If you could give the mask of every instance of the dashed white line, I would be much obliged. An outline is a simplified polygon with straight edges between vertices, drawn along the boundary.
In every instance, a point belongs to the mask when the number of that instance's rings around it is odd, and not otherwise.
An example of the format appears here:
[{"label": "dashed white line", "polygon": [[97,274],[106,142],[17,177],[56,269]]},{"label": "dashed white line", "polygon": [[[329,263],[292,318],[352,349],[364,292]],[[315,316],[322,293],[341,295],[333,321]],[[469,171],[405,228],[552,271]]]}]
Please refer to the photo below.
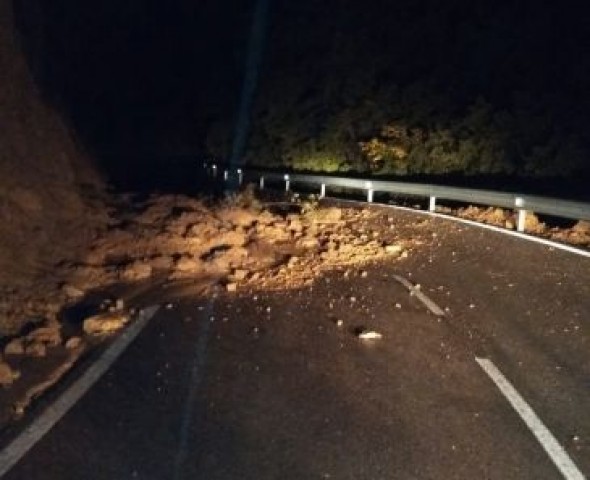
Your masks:
[{"label": "dashed white line", "polygon": [[102,376],[133,341],[158,310],[159,306],[153,306],[143,310],[138,319],[133,323],[111,344],[94,364],[90,366],[80,378],[72,385],[51,405],[40,415],[0,453],[0,478],[4,476],[46,433],[50,431],[53,427]]},{"label": "dashed white line", "polygon": [[420,290],[418,286],[413,285],[410,281],[398,275],[391,276],[397,281],[408,289],[411,294],[416,296],[426,307],[429,310],[436,316],[445,316],[445,312],[432,300],[425,294]]},{"label": "dashed white line", "polygon": [[494,364],[491,360],[483,358],[476,358],[476,361],[491,379],[528,427],[566,480],[585,480],[586,477],[582,474],[567,453],[533,410],[512,385]]},{"label": "dashed white line", "polygon": [[[207,319],[201,323],[201,330],[196,345],[195,353],[190,372],[190,379],[189,386],[183,410],[179,444],[174,464],[174,479],[179,479],[183,477],[183,469],[188,453],[190,437],[189,437],[191,426],[194,420],[194,410],[198,389],[202,381],[206,364],[207,345],[209,341],[211,324]],[[214,309],[214,300],[211,300],[206,311],[205,318],[210,317]]]}]

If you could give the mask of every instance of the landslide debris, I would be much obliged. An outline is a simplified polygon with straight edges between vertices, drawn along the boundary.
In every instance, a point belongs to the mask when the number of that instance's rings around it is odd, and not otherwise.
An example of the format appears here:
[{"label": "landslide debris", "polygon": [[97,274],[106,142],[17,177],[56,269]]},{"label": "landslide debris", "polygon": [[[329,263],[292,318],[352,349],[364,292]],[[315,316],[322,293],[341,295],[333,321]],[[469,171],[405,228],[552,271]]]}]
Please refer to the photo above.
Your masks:
[{"label": "landslide debris", "polygon": [[402,259],[420,241],[403,237],[390,220],[383,223],[383,214],[368,209],[321,206],[315,200],[296,203],[289,201],[261,203],[249,189],[241,194],[217,202],[180,195],[155,195],[142,201],[132,201],[129,197],[118,198],[116,210],[112,210],[108,228],[101,231],[92,242],[86,256],[77,262],[65,261],[55,266],[51,279],[39,283],[36,292],[13,290],[11,299],[5,299],[3,314],[12,318],[6,324],[19,326],[19,330],[6,332],[0,342],[0,383],[7,392],[0,404],[0,425],[12,415],[22,413],[32,401],[62,378],[88,348],[98,345],[133,319],[135,312],[121,299],[107,298],[97,304],[94,311],[87,311],[74,328],[65,321],[64,311],[116,285],[178,285],[202,283],[221,286],[230,294],[240,291],[290,289],[312,284],[324,271],[342,269],[345,275],[352,268],[383,259]]},{"label": "landslide debris", "polygon": [[412,240],[399,238],[393,229],[384,232],[369,227],[370,220],[376,214],[367,209],[322,207],[312,202],[297,204],[285,202],[262,205],[250,191],[217,204],[184,196],[153,196],[137,207],[140,212],[124,219],[94,242],[84,262],[69,266],[67,291],[72,295],[117,282],[129,282],[154,277],[176,280],[205,276],[215,278],[232,292],[244,286],[269,289],[294,288],[309,284],[323,271],[347,265],[355,265],[387,258],[405,257]]},{"label": "landslide debris", "polygon": [[[547,238],[552,240],[586,248],[590,248],[590,221],[582,220],[579,221],[569,228],[565,228],[560,226],[549,226],[545,223],[539,220],[538,216],[531,212],[528,212],[525,221],[525,232]],[[454,210],[450,208],[442,207],[437,207],[437,211],[458,216],[467,219],[496,226],[513,230],[516,229],[517,220],[515,211],[494,207],[487,207],[470,206]]]}]

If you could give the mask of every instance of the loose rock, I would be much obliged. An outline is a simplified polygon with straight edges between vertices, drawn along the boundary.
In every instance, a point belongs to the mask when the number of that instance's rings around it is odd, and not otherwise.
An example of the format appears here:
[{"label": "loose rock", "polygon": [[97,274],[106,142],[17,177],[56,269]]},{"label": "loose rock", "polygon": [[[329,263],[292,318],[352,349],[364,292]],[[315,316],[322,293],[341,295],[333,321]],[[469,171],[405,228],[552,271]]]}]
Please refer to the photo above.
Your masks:
[{"label": "loose rock", "polygon": [[120,312],[111,312],[97,315],[88,318],[84,321],[83,326],[84,332],[89,335],[98,336],[107,335],[115,332],[123,327],[129,321],[128,316]]},{"label": "loose rock", "polygon": [[84,291],[74,286],[69,284],[65,284],[64,286],[63,284],[62,290],[66,295],[68,297],[71,299],[78,299],[84,296]]},{"label": "loose rock", "polygon": [[150,264],[137,261],[125,267],[120,276],[123,280],[132,281],[142,280],[148,278],[152,275],[152,268]]},{"label": "loose rock", "polygon": [[20,374],[18,371],[12,369],[9,364],[5,362],[0,360],[0,385],[5,387],[11,385],[15,380],[19,378]]},{"label": "loose rock", "polygon": [[388,245],[384,246],[384,250],[386,254],[393,255],[399,255],[402,253],[403,249],[404,248],[400,245],[396,244],[390,244],[392,245]]},{"label": "loose rock", "polygon": [[54,347],[62,343],[61,331],[61,327],[58,323],[54,323],[47,326],[38,328],[34,330],[26,336],[27,341],[34,343],[40,343],[49,346]]},{"label": "loose rock", "polygon": [[5,347],[4,352],[5,355],[22,355],[25,353],[25,349],[24,338],[15,338],[8,343]]},{"label": "loose rock", "polygon": [[579,234],[585,234],[590,235],[590,221],[580,220],[572,227],[572,231]]},{"label": "loose rock", "polygon": [[32,342],[27,345],[25,349],[25,355],[33,357],[45,357],[47,352],[47,348],[45,344],[40,342]]},{"label": "loose rock", "polygon": [[241,269],[237,269],[233,272],[232,276],[234,279],[239,280],[245,280],[249,273],[248,270]]},{"label": "loose rock", "polygon": [[375,331],[369,330],[363,330],[357,333],[357,335],[359,339],[366,340],[376,339],[380,339],[384,336],[380,333]]},{"label": "loose rock", "polygon": [[174,266],[176,271],[185,274],[195,274],[203,270],[203,265],[201,261],[197,259],[189,257],[180,257]]},{"label": "loose rock", "polygon": [[77,336],[75,336],[68,339],[65,344],[65,348],[69,350],[73,350],[79,348],[82,343],[82,338]]}]

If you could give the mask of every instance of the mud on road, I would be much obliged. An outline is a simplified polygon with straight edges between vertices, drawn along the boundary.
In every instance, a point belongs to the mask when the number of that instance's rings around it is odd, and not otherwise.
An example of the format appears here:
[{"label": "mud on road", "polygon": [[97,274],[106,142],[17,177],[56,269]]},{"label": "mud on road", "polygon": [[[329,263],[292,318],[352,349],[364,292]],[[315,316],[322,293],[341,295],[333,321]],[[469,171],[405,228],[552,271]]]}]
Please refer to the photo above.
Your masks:
[{"label": "mud on road", "polygon": [[[287,290],[311,284],[323,273],[338,268],[352,268],[386,259],[403,262],[413,250],[432,238],[397,224],[392,217],[376,215],[369,209],[345,208],[341,206],[321,206],[314,200],[294,203],[283,200],[261,203],[250,190],[217,203],[180,196],[154,196],[141,203],[127,203],[113,215],[110,229],[95,240],[88,255],[80,262],[61,265],[44,288],[37,291],[35,299],[21,304],[14,297],[15,306],[11,314],[13,331],[2,339],[3,354],[0,358],[0,381],[4,389],[0,402],[0,425],[20,416],[27,407],[62,378],[76,362],[126,325],[141,306],[137,304],[137,296],[151,290],[181,284],[190,290],[192,284],[205,280],[232,293],[244,290]],[[47,305],[42,295],[54,295],[54,303]],[[161,290],[160,303],[166,303],[165,290]]]}]

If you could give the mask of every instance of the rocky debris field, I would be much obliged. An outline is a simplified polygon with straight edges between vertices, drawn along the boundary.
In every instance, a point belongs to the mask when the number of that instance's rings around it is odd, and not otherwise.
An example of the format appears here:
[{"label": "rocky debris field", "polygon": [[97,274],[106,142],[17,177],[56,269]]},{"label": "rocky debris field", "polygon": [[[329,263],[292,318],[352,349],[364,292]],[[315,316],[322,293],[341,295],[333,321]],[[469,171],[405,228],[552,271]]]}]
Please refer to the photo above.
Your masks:
[{"label": "rocky debris field", "polygon": [[268,288],[297,287],[310,282],[324,269],[333,267],[407,255],[408,239],[399,238],[393,227],[386,233],[370,230],[367,225],[375,214],[366,209],[321,208],[314,201],[294,203],[286,201],[272,202],[263,206],[249,193],[228,199],[215,206],[202,201],[180,196],[162,196],[148,200],[138,214],[121,219],[121,223],[95,242],[85,262],[72,267],[68,289],[81,292],[118,281],[126,282],[164,276],[169,279],[182,279],[205,275],[218,278],[231,292],[246,285]]},{"label": "rocky debris field", "polygon": [[[13,291],[4,297],[0,366],[0,384],[4,390],[0,408],[0,424],[22,413],[27,406],[62,377],[89,347],[94,347],[124,326],[136,313],[132,302],[103,293],[114,286],[147,285],[157,289],[162,302],[166,302],[166,291],[160,287],[206,280],[207,284],[223,288],[228,295],[243,291],[290,289],[312,284],[323,272],[338,269],[347,277],[358,266],[386,259],[401,261],[416,247],[428,240],[418,230],[414,236],[398,229],[393,217],[367,209],[321,206],[316,200],[286,199],[261,203],[250,190],[219,202],[180,196],[154,196],[141,202],[122,201],[112,215],[109,228],[95,239],[85,258],[78,262],[64,263],[55,266],[55,276],[27,291]],[[97,299],[91,309],[80,309],[75,323],[69,322],[66,314],[85,302],[90,295]]]},{"label": "rocky debris field", "polygon": [[[0,425],[21,414],[32,401],[60,380],[79,358],[101,344],[130,321],[141,307],[140,292],[151,291],[150,302],[168,303],[171,286],[185,286],[193,297],[204,290],[196,284],[224,289],[227,295],[246,292],[294,289],[310,285],[324,273],[338,270],[344,277],[362,275],[364,265],[384,260],[401,261],[422,245],[437,242],[437,234],[428,227],[433,219],[421,218],[408,223],[384,209],[344,208],[328,202],[318,203],[316,198],[282,197],[258,200],[251,189],[217,202],[180,195],[158,195],[137,202],[128,197],[120,197],[111,209],[109,227],[96,236],[85,257],[76,262],[62,261],[54,266],[53,275],[37,281],[31,288],[5,291],[0,304],[0,389]],[[526,231],[581,246],[590,246],[590,225],[581,221],[569,229],[549,228],[532,214],[527,217]],[[465,218],[514,229],[514,213],[500,209],[469,207],[458,211],[445,211]]]}]

